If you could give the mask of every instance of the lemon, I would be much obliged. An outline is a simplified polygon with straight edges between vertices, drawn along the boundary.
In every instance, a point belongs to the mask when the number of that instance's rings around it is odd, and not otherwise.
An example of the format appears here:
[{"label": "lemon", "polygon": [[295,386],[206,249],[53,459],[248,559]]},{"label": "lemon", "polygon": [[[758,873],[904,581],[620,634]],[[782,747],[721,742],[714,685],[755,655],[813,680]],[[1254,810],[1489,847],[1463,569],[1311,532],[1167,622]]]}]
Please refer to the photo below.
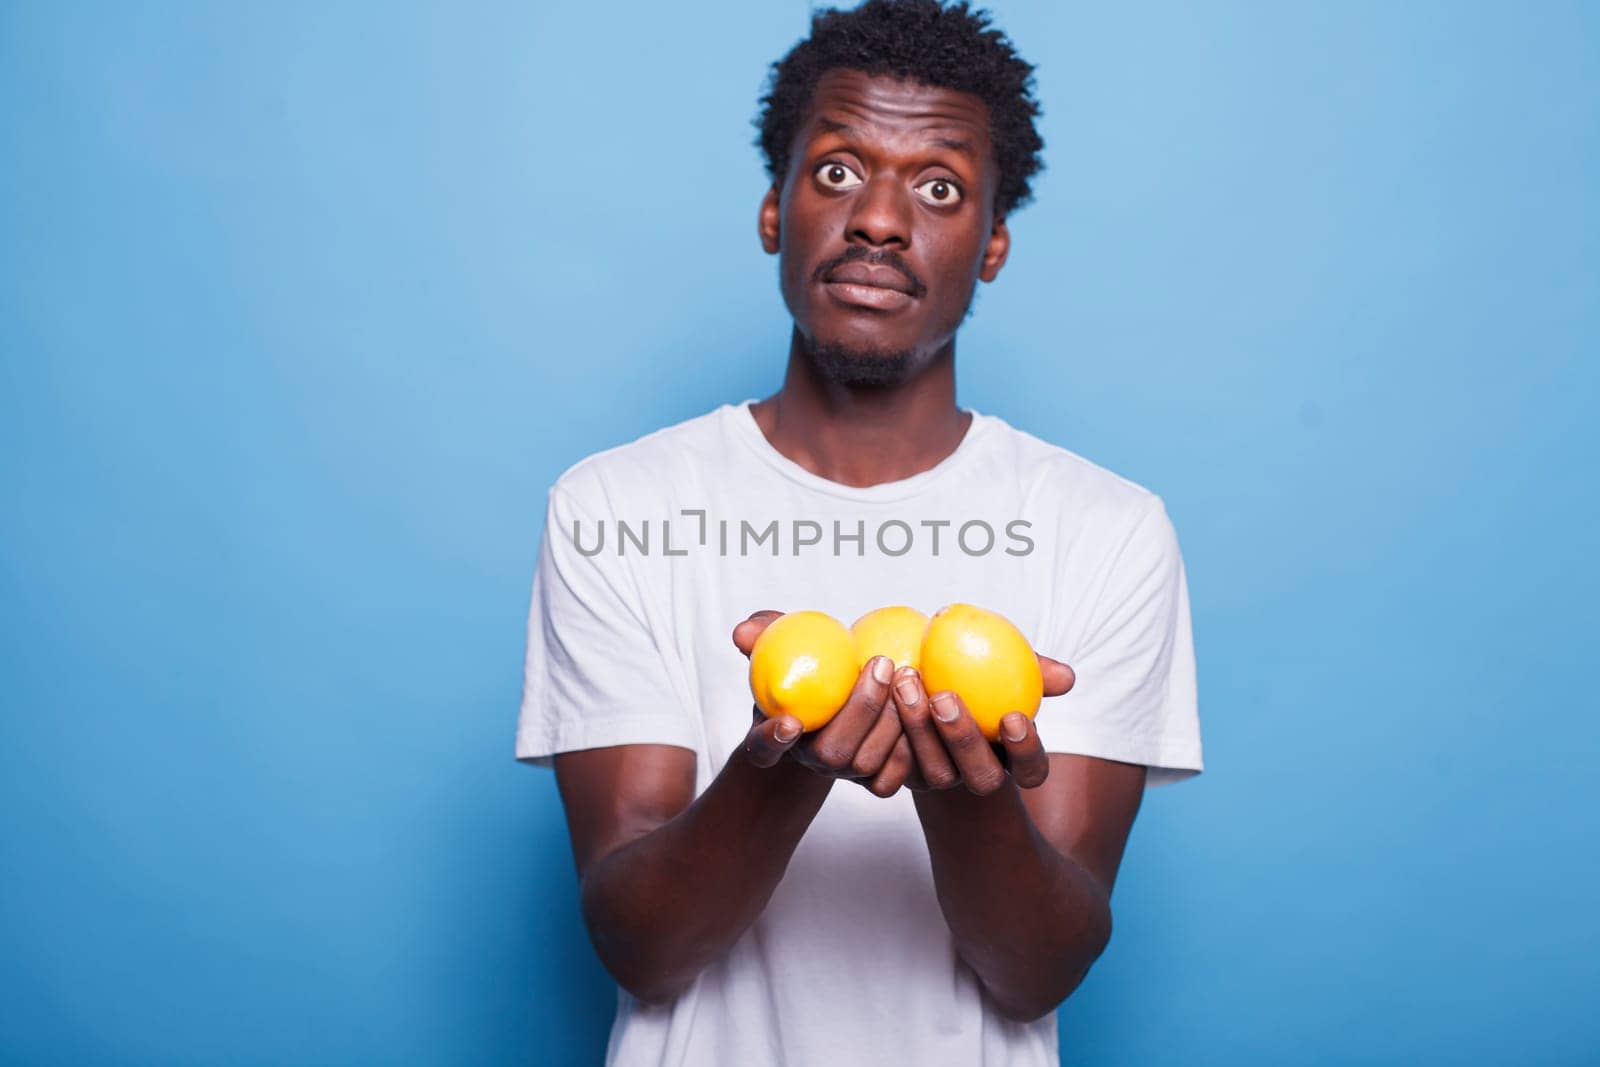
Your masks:
[{"label": "lemon", "polygon": [[851,627],[861,667],[876,655],[886,656],[892,660],[896,668],[909,666],[915,668],[919,666],[922,640],[928,623],[927,617],[915,609],[904,606],[891,606],[874,610],[857,619]]},{"label": "lemon", "polygon": [[769,719],[787,714],[798,719],[805,731],[815,730],[829,722],[845,703],[854,686],[861,666],[850,630],[831,616],[817,611],[799,611],[783,615],[769,624],[756,640],[750,656],[750,686],[757,705]]},{"label": "lemon", "polygon": [[922,646],[920,669],[929,694],[949,689],[959,695],[987,739],[998,740],[1000,719],[1014,710],[1033,718],[1044,694],[1042,676],[1037,657],[1023,634],[1003,616],[971,605],[956,603],[939,610],[929,622]]}]

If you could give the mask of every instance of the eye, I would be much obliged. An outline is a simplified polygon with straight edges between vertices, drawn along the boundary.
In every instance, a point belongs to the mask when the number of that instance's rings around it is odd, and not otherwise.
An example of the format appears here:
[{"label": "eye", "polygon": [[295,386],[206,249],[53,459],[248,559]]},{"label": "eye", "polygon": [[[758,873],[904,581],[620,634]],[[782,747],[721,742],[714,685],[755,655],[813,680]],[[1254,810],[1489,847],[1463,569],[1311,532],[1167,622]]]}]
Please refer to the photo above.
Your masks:
[{"label": "eye", "polygon": [[818,182],[826,188],[834,190],[842,190],[852,188],[861,184],[861,179],[852,171],[841,163],[831,162],[822,164],[816,171],[815,176]]},{"label": "eye", "polygon": [[915,187],[915,191],[926,201],[941,206],[949,206],[961,202],[962,194],[958,186],[946,179],[932,179]]}]

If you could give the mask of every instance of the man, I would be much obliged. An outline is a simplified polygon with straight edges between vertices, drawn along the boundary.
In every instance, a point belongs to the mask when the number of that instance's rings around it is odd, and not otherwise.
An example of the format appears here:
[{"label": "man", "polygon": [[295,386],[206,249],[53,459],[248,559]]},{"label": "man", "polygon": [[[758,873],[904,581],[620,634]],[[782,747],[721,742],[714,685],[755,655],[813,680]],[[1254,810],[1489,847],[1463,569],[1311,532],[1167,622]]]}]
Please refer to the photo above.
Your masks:
[{"label": "man", "polygon": [[[1110,937],[1109,893],[1145,786],[1201,770],[1186,582],[1174,532],[1158,496],[954,400],[955,335],[979,281],[994,281],[1009,252],[1008,214],[1027,199],[1039,149],[1029,67],[982,15],[929,0],[873,0],[855,11],[817,14],[809,37],[776,64],[759,122],[772,183],[759,209],[760,241],[778,259],[782,295],[795,322],[785,378],[774,397],[727,406],[578,462],[553,486],[533,597],[517,758],[555,768],[572,836],[584,917],[598,954],[621,988],[607,1062],[630,1065],[1057,1064],[1056,1007],[1079,983]],[[777,610],[820,609],[847,623],[872,608],[901,603],[928,610],[968,601],[1008,616],[1041,652],[1047,698],[1036,719],[1007,715],[999,743],[985,742],[958,697],[926,691],[916,671],[873,659],[835,720],[804,736],[797,721],[753,714],[743,658]]]}]

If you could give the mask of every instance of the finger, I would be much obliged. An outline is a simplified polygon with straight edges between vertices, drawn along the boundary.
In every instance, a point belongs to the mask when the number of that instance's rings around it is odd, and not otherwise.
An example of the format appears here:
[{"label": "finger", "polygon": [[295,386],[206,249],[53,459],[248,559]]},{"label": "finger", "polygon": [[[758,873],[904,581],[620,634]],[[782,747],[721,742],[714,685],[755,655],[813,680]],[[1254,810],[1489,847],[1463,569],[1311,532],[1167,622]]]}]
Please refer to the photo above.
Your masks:
[{"label": "finger", "polygon": [[755,722],[747,734],[744,744],[744,751],[748,760],[757,767],[768,768],[776,764],[801,736],[803,727],[799,720],[792,716],[786,715],[768,719],[756,708],[755,713],[759,721]]},{"label": "finger", "polygon": [[[879,797],[887,798],[893,795],[903,785],[908,784],[909,775],[914,763],[908,739],[899,730],[898,720],[896,722],[897,738],[889,756],[882,768],[873,778],[868,786],[869,790]],[[893,717],[893,708],[888,708],[888,713]]]},{"label": "finger", "polygon": [[879,713],[878,719],[856,752],[850,767],[851,777],[872,778],[880,772],[903,736],[903,731],[897,714],[892,704],[886,700]]},{"label": "finger", "polygon": [[862,743],[878,722],[888,694],[888,684],[893,672],[892,661],[883,656],[874,656],[860,671],[855,687],[839,712],[807,742],[811,756],[820,767],[832,773],[843,773],[849,767]]},{"label": "finger", "polygon": [[1076,680],[1075,673],[1069,665],[1044,655],[1036,653],[1040,666],[1043,679],[1043,696],[1056,696],[1063,695],[1072,689]]},{"label": "finger", "polygon": [[1044,782],[1049,772],[1048,756],[1032,719],[1019,712],[1012,712],[1003,717],[1000,724],[1000,741],[1006,754],[1006,766],[1013,779],[1022,788],[1036,788]]},{"label": "finger", "polygon": [[923,777],[916,763],[914,754],[907,772],[907,776],[904,785],[908,790],[917,791],[926,791],[931,788]]},{"label": "finger", "polygon": [[742,653],[748,656],[757,638],[773,620],[781,616],[783,612],[772,610],[763,610],[755,612],[735,626],[732,632],[733,641]]},{"label": "finger", "polygon": [[950,788],[959,783],[960,776],[931,718],[930,705],[920,676],[914,668],[906,667],[896,673],[893,689],[895,707],[915,759],[916,769],[927,788],[938,790]]},{"label": "finger", "polygon": [[1006,772],[990,742],[983,736],[976,722],[963,706],[958,695],[947,691],[932,694],[931,703],[934,722],[963,782],[972,793],[981,796],[991,795],[1005,785]]}]

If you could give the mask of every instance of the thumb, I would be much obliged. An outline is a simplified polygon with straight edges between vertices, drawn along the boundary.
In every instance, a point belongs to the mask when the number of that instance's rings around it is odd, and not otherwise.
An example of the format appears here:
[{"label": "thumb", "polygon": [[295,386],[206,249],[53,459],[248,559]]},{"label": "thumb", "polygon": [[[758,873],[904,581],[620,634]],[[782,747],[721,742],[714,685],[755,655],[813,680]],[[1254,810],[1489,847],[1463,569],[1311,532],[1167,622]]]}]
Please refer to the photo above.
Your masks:
[{"label": "thumb", "polygon": [[749,762],[758,767],[769,768],[777,763],[782,757],[799,739],[803,730],[802,724],[795,717],[786,715],[768,719],[756,708],[755,712],[757,719],[746,736],[743,748]]},{"label": "thumb", "polygon": [[1070,692],[1076,681],[1075,671],[1069,665],[1045,655],[1036,653],[1041,669],[1044,696],[1058,696]]},{"label": "thumb", "polygon": [[733,642],[744,655],[749,656],[757,639],[771,622],[784,613],[773,610],[763,610],[753,613],[735,627],[732,633]]}]

